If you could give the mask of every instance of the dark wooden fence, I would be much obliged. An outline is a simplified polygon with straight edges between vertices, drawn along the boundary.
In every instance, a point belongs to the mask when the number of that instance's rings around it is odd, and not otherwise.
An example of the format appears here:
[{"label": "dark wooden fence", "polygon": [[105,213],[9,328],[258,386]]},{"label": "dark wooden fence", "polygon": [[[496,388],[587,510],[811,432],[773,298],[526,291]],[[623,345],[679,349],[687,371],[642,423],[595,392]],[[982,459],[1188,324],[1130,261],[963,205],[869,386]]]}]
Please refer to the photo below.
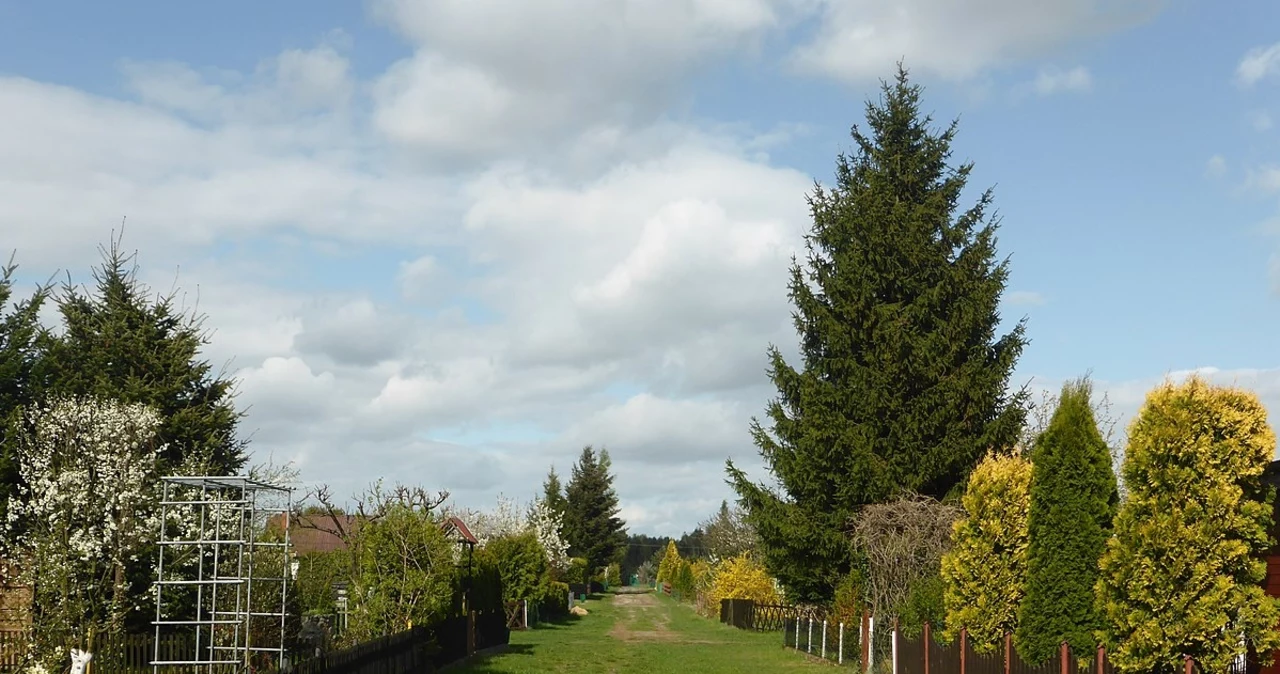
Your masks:
[{"label": "dark wooden fence", "polygon": [[500,610],[445,620],[435,625],[418,627],[298,663],[291,670],[296,674],[414,674],[433,670],[462,659],[474,653],[505,645],[510,641],[506,612]]}]

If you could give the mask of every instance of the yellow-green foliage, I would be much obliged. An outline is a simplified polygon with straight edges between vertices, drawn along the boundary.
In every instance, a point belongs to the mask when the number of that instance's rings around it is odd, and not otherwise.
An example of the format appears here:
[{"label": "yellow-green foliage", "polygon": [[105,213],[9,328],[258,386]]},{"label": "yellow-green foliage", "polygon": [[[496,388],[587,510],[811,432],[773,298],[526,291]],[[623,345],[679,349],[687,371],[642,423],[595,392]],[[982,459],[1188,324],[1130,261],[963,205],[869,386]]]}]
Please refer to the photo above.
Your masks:
[{"label": "yellow-green foliage", "polygon": [[1276,436],[1267,422],[1265,409],[1253,393],[1235,388],[1215,387],[1196,377],[1180,385],[1167,382],[1153,390],[1131,426],[1123,471],[1129,494],[1115,520],[1115,532],[1102,559],[1097,593],[1113,663],[1127,671],[1159,671],[1179,667],[1184,653],[1196,659],[1203,671],[1223,671],[1240,649],[1241,636],[1250,641],[1259,653],[1269,654],[1280,645],[1280,633],[1275,630],[1280,614],[1260,585],[1266,570],[1260,554],[1266,549],[1271,512],[1261,475],[1276,450]]},{"label": "yellow-green foliage", "polygon": [[953,534],[953,548],[942,559],[941,572],[945,585],[944,596],[947,620],[946,637],[953,638],[962,627],[967,629],[974,651],[988,653],[1015,627],[1026,575],[1027,523],[1032,466],[1026,458],[1014,455],[989,455],[973,470],[962,500],[966,516],[956,523]]},{"label": "yellow-green foliage", "polygon": [[682,560],[676,547],[674,541],[669,541],[663,558],[660,563],[656,579],[659,583],[665,583],[674,584],[682,562]]},{"label": "yellow-green foliage", "polygon": [[751,558],[749,554],[744,554],[725,560],[719,564],[709,593],[711,602],[717,607],[721,599],[751,599],[760,604],[776,604],[780,601],[774,580],[767,572],[763,566]]}]

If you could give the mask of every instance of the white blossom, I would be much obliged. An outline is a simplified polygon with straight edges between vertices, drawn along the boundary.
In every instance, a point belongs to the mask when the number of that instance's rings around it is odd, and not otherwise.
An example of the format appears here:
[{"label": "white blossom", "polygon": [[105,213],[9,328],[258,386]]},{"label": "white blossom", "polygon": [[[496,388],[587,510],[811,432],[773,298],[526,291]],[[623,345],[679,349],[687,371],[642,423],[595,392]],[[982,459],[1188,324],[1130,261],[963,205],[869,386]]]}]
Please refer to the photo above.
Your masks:
[{"label": "white blossom", "polygon": [[448,508],[447,514],[459,517],[466,524],[476,538],[480,546],[486,545],[489,541],[507,536],[533,532],[545,551],[548,563],[558,570],[568,569],[568,546],[560,534],[562,525],[561,518],[541,499],[534,500],[528,508],[523,508],[516,500],[499,494],[496,508],[487,512],[464,508]]}]

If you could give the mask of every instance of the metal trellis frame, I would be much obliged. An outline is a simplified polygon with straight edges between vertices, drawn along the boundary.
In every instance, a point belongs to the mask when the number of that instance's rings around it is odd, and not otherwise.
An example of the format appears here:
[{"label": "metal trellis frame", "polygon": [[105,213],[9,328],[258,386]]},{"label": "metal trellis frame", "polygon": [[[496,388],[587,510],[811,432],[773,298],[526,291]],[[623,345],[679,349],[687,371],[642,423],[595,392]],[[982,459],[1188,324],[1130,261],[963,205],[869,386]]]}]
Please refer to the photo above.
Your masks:
[{"label": "metal trellis frame", "polygon": [[[291,573],[289,538],[292,489],[245,477],[212,476],[162,477],[154,624],[156,639],[152,662],[155,674],[174,666],[209,674],[224,674],[248,671],[255,654],[269,654],[277,667],[284,667],[286,652],[286,602]],[[184,633],[194,638],[194,650],[179,654],[161,652],[161,637],[166,633]],[[279,539],[271,540],[267,535],[272,521],[281,523]],[[175,515],[189,526],[176,526],[170,521]]]}]

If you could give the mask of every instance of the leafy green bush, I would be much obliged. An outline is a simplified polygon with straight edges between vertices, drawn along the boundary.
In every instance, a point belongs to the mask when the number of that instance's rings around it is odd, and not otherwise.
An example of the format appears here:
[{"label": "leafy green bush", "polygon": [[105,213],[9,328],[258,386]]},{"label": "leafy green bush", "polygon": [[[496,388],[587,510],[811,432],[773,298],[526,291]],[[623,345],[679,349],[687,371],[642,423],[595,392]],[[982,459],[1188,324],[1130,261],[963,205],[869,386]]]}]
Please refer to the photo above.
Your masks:
[{"label": "leafy green bush", "polygon": [[298,559],[298,569],[296,579],[292,587],[297,594],[301,610],[304,615],[331,615],[337,613],[335,583],[349,581],[350,571],[350,559],[347,550],[335,550],[328,552],[318,552],[301,555]]},{"label": "leafy green bush", "polygon": [[567,583],[549,580],[543,584],[539,603],[543,617],[555,617],[568,615],[568,597],[569,587]]},{"label": "leafy green bush", "polygon": [[587,560],[579,557],[575,557],[570,559],[569,567],[565,573],[565,582],[573,584],[586,584],[590,579],[590,574],[587,565]]},{"label": "leafy green bush", "polygon": [[487,550],[477,550],[473,556],[469,581],[467,577],[468,570],[464,564],[459,568],[457,576],[457,587],[460,593],[467,590],[468,582],[470,589],[469,599],[470,609],[480,612],[490,612],[502,609],[504,591],[501,573],[494,557]]},{"label": "leafy green bush", "polygon": [[503,589],[502,596],[504,601],[525,600],[533,600],[540,597],[540,586],[548,572],[548,566],[544,549],[532,531],[519,534],[503,536],[490,541],[485,547],[486,554],[495,562],[501,577]]},{"label": "leafy green bush", "polygon": [[350,618],[349,635],[354,640],[365,640],[405,630],[414,625],[428,625],[449,616],[455,572],[453,547],[430,512],[397,504],[389,508],[382,518],[367,523],[359,529],[358,561],[353,598],[355,602]]},{"label": "leafy green bush", "polygon": [[900,617],[900,628],[903,634],[910,638],[917,638],[922,634],[924,623],[929,623],[933,632],[940,635],[948,634],[946,626],[945,584],[940,575],[933,575],[917,582],[912,586]]}]

